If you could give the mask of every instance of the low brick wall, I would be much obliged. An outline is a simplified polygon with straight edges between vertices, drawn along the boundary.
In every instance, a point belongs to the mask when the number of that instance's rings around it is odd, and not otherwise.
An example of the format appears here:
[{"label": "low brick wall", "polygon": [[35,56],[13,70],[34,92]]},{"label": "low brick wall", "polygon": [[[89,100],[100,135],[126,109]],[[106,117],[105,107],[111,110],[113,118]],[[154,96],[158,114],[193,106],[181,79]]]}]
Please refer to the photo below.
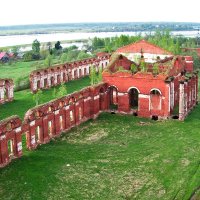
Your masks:
[{"label": "low brick wall", "polygon": [[100,112],[109,109],[109,93],[107,89],[107,84],[104,83],[93,86],[95,87],[87,87],[80,91],[66,96],[59,99],[54,100],[47,103],[28,110],[24,118],[23,123],[18,116],[13,116],[4,120],[0,121],[0,167],[4,167],[13,159],[21,157],[23,153],[22,137],[24,133],[26,137],[26,147],[30,150],[34,149],[40,144],[44,144],[49,142],[51,138],[58,137],[61,133],[71,129],[72,127],[76,126],[89,119],[96,118]]}]

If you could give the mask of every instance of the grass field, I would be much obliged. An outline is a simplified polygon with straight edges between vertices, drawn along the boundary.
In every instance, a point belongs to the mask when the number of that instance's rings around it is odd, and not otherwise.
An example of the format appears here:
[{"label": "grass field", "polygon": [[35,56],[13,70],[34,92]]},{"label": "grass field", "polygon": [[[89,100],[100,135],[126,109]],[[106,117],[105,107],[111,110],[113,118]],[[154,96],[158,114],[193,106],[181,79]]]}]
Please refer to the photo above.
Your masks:
[{"label": "grass field", "polygon": [[[97,120],[91,120],[81,125],[62,135],[62,137],[52,141],[48,144],[40,146],[36,151],[25,151],[23,158],[12,161],[10,165],[0,170],[0,199],[4,200],[43,199],[75,199],[80,200],[84,199],[113,200],[133,199],[150,200],[169,200],[173,199],[180,200],[187,200],[191,195],[200,185],[200,119],[199,115],[200,111],[200,105],[198,105],[183,123],[177,120],[159,121],[153,121],[132,116],[116,115],[108,113],[102,113]],[[35,105],[29,90],[23,90],[25,91],[15,92],[15,101],[0,106],[0,119],[16,114],[23,118],[26,111]],[[66,84],[69,94],[84,87],[89,85],[89,78],[87,77],[80,80],[72,81]],[[52,99],[52,93],[53,89],[43,91],[42,104]],[[200,200],[200,192],[196,198]]]},{"label": "grass field", "polygon": [[[26,62],[22,61],[14,62],[10,64],[6,63],[4,64],[0,64],[0,78],[10,78],[14,80],[15,86],[16,84],[18,79],[22,77],[27,80],[29,79],[29,75],[32,71],[37,69],[37,67],[45,68],[44,61],[45,60],[41,60],[39,61],[34,61]],[[59,58],[57,57],[53,59],[53,64],[56,64],[60,62]]]},{"label": "grass field", "polygon": [[21,159],[14,161],[7,167],[0,170],[0,193],[1,199],[73,199],[103,199],[107,200],[120,199],[134,199],[149,200],[164,199],[168,200],[175,199],[181,200],[188,199],[192,193],[200,184],[200,170],[199,166],[200,162],[200,139],[199,135],[200,121],[199,115],[200,109],[199,105],[189,116],[184,122],[175,121],[154,121],[147,119],[143,119],[131,116],[113,115],[109,113],[104,113],[95,121],[91,120],[85,123],[65,134],[60,138],[40,147],[36,150],[31,152],[27,152]]},{"label": "grass field", "polygon": [[[19,91],[14,93],[14,101],[12,102],[6,103],[2,105],[0,105],[0,120],[1,120],[12,115],[18,115],[22,120],[24,117],[24,115],[28,110],[29,109],[35,106],[35,102],[33,99],[33,95],[28,88],[27,90],[25,90]],[[84,78],[77,80],[71,81],[65,84],[67,89],[68,94],[74,92],[74,91],[78,91],[83,88],[89,85],[90,85],[90,81],[89,77],[84,77]],[[48,90],[43,90],[42,97],[41,95],[40,103],[44,103],[49,101],[53,99],[53,88],[52,88]],[[59,86],[56,86],[57,90],[58,90]]]}]

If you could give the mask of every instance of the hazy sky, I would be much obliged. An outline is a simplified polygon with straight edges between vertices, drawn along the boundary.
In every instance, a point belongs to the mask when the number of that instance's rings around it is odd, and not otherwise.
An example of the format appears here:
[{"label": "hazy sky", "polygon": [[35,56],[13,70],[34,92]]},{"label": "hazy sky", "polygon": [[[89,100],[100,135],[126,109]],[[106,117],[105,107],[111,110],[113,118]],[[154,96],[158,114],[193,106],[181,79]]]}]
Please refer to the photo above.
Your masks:
[{"label": "hazy sky", "polygon": [[195,0],[186,1],[184,0],[170,0],[166,1],[160,0],[136,0],[138,1],[130,0],[82,0],[7,0],[1,1],[0,14],[0,26],[4,25],[27,24],[56,23],[81,22],[127,22],[150,21],[164,21],[187,22],[200,22],[200,0]]}]

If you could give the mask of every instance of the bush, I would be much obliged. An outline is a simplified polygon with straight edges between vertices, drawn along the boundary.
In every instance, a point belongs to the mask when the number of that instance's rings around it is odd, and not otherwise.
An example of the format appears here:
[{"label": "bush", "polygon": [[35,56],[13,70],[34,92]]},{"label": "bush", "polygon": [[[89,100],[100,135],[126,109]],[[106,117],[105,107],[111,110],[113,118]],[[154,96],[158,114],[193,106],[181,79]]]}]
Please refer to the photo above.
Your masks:
[{"label": "bush", "polygon": [[29,51],[25,53],[23,57],[23,60],[26,62],[32,61],[33,60],[32,55],[33,57],[33,52],[31,51]]},{"label": "bush", "polygon": [[19,91],[24,90],[30,88],[29,76],[24,76],[22,75],[21,77],[16,80],[15,85],[14,91]]}]

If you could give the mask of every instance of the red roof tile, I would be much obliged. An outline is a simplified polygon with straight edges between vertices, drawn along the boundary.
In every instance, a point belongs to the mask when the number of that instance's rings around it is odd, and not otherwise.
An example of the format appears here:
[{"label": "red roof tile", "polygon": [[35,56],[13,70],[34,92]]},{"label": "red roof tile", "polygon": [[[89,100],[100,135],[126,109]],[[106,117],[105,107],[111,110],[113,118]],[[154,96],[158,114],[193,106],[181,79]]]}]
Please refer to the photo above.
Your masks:
[{"label": "red roof tile", "polygon": [[5,52],[0,52],[0,59],[1,59],[8,53]]},{"label": "red roof tile", "polygon": [[172,55],[174,54],[161,48],[145,40],[140,40],[140,41],[124,46],[116,50],[117,53],[140,53],[142,51],[144,53],[157,54]]}]

